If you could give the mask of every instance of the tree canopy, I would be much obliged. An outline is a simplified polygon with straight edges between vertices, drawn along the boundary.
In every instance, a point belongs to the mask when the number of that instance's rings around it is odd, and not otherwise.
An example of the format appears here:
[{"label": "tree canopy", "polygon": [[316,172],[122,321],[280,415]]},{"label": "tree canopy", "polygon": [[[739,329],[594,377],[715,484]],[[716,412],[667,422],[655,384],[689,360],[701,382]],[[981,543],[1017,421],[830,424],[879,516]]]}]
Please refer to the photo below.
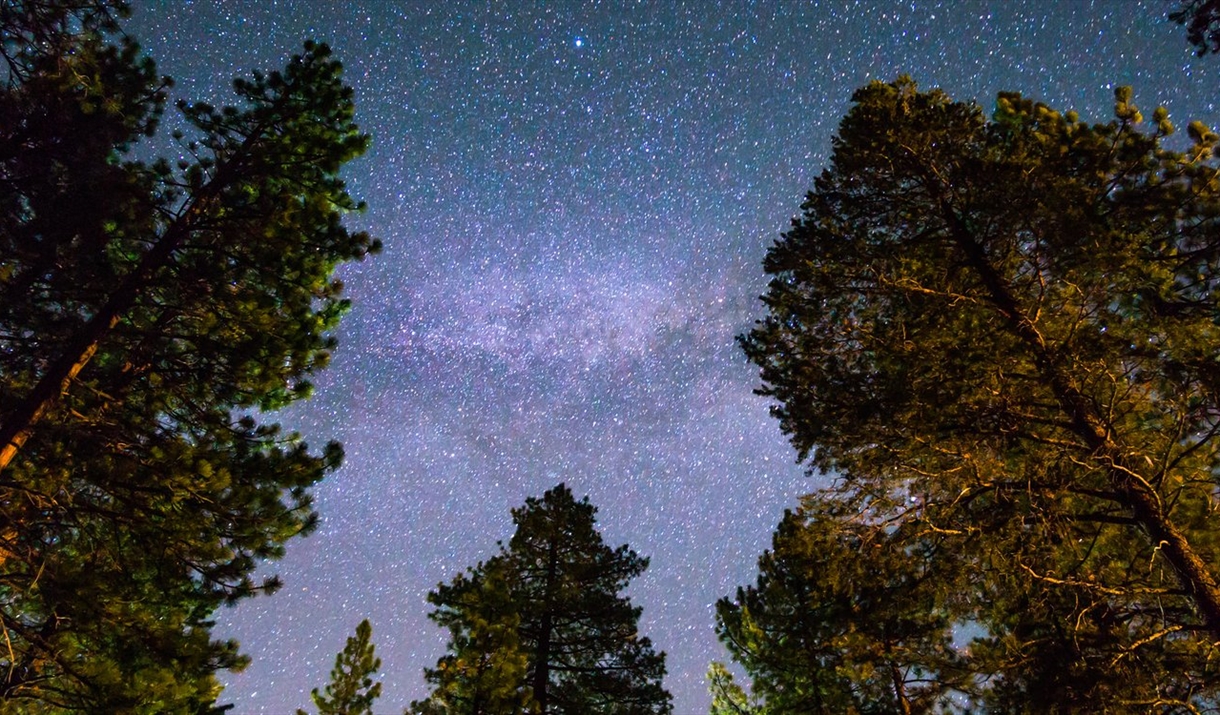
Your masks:
[{"label": "tree canopy", "polygon": [[[879,557],[931,553],[932,610],[887,600],[884,608],[935,616],[942,635],[920,643],[947,657],[943,638],[957,639],[973,673],[974,700],[1000,712],[1019,703],[1057,702],[1059,707],[1185,709],[1215,705],[1216,670],[1211,645],[1220,635],[1220,594],[1215,573],[1220,547],[1211,517],[1217,507],[1215,472],[1220,460],[1220,377],[1215,358],[1220,337],[1220,177],[1212,154],[1218,137],[1200,122],[1190,123],[1186,150],[1170,150],[1163,141],[1175,129],[1161,108],[1147,129],[1127,87],[1116,91],[1115,120],[1093,125],[1015,94],[1000,94],[990,121],[979,107],[902,79],[859,89],[834,141],[834,154],[787,234],[767,253],[767,316],[741,342],[758,366],[782,427],[812,468],[838,477],[801,539],[832,537],[814,585],[831,604],[841,597],[829,575],[850,573],[836,552],[870,534]],[[875,582],[851,588],[852,599],[911,577],[911,566],[879,563]],[[947,666],[921,664],[943,682]],[[855,621],[844,614],[830,624],[846,630]],[[778,540],[774,567],[800,558],[781,558]],[[749,591],[737,602],[748,612]]]},{"label": "tree canopy", "polygon": [[0,632],[0,712],[197,712],[216,698],[215,670],[243,665],[234,643],[212,641],[210,616],[217,607],[276,587],[276,579],[252,580],[257,560],[280,555],[287,538],[310,531],[315,520],[307,488],[339,464],[341,449],[334,443],[317,453],[259,415],[310,394],[309,375],[324,366],[335,341],[328,334],[347,307],[333,268],[378,248],[368,235],[343,228],[342,216],[361,207],[346,192],[337,172],[368,145],[353,121],[352,95],[326,45],[310,43],[281,70],[236,81],[234,107],[177,104],[198,136],[182,142],[184,161],[137,160],[136,146],[156,133],[170,83],[118,28],[128,8],[121,1],[17,2],[0,4],[4,65],[0,90]]},{"label": "tree canopy", "polygon": [[449,651],[425,677],[436,688],[428,700],[413,704],[414,712],[483,715],[522,713],[640,715],[671,712],[670,695],[662,687],[665,654],[653,652],[651,642],[636,631],[641,609],[620,593],[649,563],[625,545],[609,549],[595,528],[595,509],[586,498],[578,502],[562,483],[512,512],[517,531],[497,555],[429,593],[429,601],[437,607],[430,617],[451,632]]}]

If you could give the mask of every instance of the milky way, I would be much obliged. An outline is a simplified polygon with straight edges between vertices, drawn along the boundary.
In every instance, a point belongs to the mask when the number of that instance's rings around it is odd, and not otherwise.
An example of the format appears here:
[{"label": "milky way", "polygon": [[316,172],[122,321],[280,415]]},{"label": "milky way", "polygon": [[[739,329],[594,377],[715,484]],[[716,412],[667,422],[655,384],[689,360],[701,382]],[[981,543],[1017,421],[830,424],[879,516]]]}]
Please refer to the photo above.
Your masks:
[{"label": "milky way", "polygon": [[749,581],[782,511],[826,481],[806,475],[754,389],[759,379],[733,342],[761,313],[761,257],[792,217],[828,155],[831,137],[854,89],[872,79],[892,80],[901,73],[989,108],[998,90],[1015,90],[1097,121],[1108,118],[1115,84],[1133,84],[1141,107],[1166,104],[1176,119],[1219,123],[1213,102],[1220,59],[1194,60],[1181,29],[1164,21],[1165,2],[1010,0],[990,2],[432,2],[190,2],[140,2],[127,29],[177,82],[175,97],[225,103],[231,78],[257,68],[275,69],[310,36],[331,43],[356,93],[359,121],[375,140],[370,153],[344,170],[352,193],[370,206],[349,222],[384,239],[385,253],[341,272],[355,306],[337,334],[342,343],[311,401],[276,417],[317,444],[338,438],[348,452],[344,467],[316,489],[322,526],[267,569],[284,577],[283,591],[219,613],[218,634],[239,639],[253,663],[244,673],[224,677],[235,712],[281,714],[308,703],[308,690],[324,684],[335,653],[362,618],[371,618],[385,686],[377,712],[394,713],[425,693],[421,670],[441,656],[445,635],[426,619],[428,589],[491,553],[512,532],[509,510],[561,481],[597,504],[604,538],[651,556],[651,567],[628,591],[643,610],[640,630],[667,654],[676,715],[707,712],[704,673],[710,660],[726,658],[713,633],[713,603]]}]

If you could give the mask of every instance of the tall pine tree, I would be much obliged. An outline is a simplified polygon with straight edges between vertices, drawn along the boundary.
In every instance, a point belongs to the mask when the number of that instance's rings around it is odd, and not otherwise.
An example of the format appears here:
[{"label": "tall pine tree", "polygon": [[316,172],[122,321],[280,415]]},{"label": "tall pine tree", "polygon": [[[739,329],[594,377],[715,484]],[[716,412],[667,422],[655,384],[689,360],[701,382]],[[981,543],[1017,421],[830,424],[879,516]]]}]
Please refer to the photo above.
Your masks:
[{"label": "tall pine tree", "polygon": [[340,262],[360,258],[377,246],[367,235],[344,229],[341,216],[358,208],[337,176],[341,166],[368,146],[353,122],[352,96],[326,46],[311,43],[282,70],[237,81],[235,107],[178,104],[196,134],[178,165],[134,158],[138,143],[156,132],[170,83],[118,28],[128,8],[117,0],[0,2],[3,62],[0,92],[0,642],[0,712],[199,712],[219,692],[213,673],[245,662],[231,642],[212,641],[210,616],[217,607],[277,587],[276,579],[252,580],[257,560],[281,555],[285,540],[312,529],[315,518],[307,489],[341,460],[338,444],[313,454],[299,438],[263,422],[259,414],[310,394],[309,375],[326,365],[334,341],[328,334],[347,306],[331,273]]},{"label": "tall pine tree", "polygon": [[[847,604],[835,578],[853,576],[852,599],[907,581],[927,562],[918,584],[881,601],[880,614],[946,616],[968,642],[976,704],[1004,711],[1019,709],[1198,711],[1220,704],[1220,678],[1213,647],[1220,634],[1220,534],[1215,527],[1220,440],[1220,240],[1220,169],[1214,157],[1218,135],[1196,121],[1178,150],[1165,145],[1174,128],[1162,107],[1146,127],[1127,87],[1116,90],[1114,120],[1092,125],[1016,94],[1000,94],[990,120],[979,107],[901,80],[862,87],[840,127],[831,161],[803,202],[803,214],[768,253],[767,315],[742,342],[758,366],[783,428],[813,468],[839,476],[839,488],[818,498],[848,504],[849,530],[812,519],[805,534],[830,543],[817,551],[833,578],[812,573],[820,609]],[[875,576],[850,569],[854,529],[873,529],[880,549]],[[855,612],[846,611],[815,627],[848,634]],[[908,609],[902,602],[929,587],[936,610]],[[880,671],[886,664],[883,647],[868,663]]]},{"label": "tall pine tree", "polygon": [[[670,697],[660,684],[664,673],[664,654],[654,653],[650,641],[636,632],[640,609],[619,593],[647,567],[647,561],[624,545],[614,550],[606,546],[595,528],[595,509],[586,498],[577,503],[568,487],[561,484],[513,511],[516,533],[500,553],[428,595],[437,609],[430,617],[451,631],[450,651],[427,676],[436,689],[429,700],[414,705],[416,712],[503,715],[522,713],[633,715],[671,712]],[[497,672],[502,679],[483,678]]]}]

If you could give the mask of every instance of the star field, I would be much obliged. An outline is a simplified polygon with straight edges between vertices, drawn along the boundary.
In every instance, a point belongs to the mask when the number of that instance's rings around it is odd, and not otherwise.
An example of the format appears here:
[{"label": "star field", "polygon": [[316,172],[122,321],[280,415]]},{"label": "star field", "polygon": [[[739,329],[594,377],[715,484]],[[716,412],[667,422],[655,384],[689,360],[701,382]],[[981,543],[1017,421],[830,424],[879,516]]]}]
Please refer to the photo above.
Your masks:
[{"label": "star field", "polygon": [[384,253],[340,272],[355,306],[342,325],[332,366],[318,377],[316,397],[276,417],[317,444],[336,438],[347,448],[345,466],[315,490],[322,526],[267,569],[284,577],[283,591],[219,613],[218,636],[238,638],[253,665],[224,679],[236,712],[278,714],[307,705],[309,689],[324,685],[335,654],[363,617],[371,619],[384,685],[377,712],[396,713],[425,693],[421,672],[441,655],[446,637],[426,619],[428,590],[493,552],[511,533],[510,509],[562,481],[599,507],[599,528],[610,545],[628,543],[652,562],[628,593],[643,608],[640,631],[666,652],[676,715],[707,712],[704,676],[709,661],[727,659],[713,632],[713,603],[754,579],[756,563],[784,509],[825,482],[806,475],[754,389],[759,379],[733,342],[761,314],[762,258],[821,169],[852,90],[872,79],[891,80],[901,73],[988,108],[1000,90],[1015,90],[1100,122],[1110,117],[1113,85],[1133,84],[1142,109],[1166,104],[1179,125],[1192,118],[1220,124],[1213,102],[1220,59],[1195,60],[1181,29],[1165,21],[1163,0],[819,2],[393,2],[141,1],[126,28],[176,81],[175,97],[225,103],[233,76],[281,66],[307,36],[331,43],[355,89],[359,123],[374,137],[371,151],[344,171],[352,194],[370,206],[349,222],[383,239]]}]

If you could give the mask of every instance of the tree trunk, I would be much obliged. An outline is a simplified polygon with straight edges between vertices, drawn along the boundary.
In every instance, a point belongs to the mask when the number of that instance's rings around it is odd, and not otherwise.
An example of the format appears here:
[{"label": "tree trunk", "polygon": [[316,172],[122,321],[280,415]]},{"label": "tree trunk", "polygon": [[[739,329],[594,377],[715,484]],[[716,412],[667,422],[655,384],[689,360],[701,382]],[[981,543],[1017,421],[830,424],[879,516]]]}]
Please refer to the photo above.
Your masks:
[{"label": "tree trunk", "polygon": [[1018,304],[1007,283],[988,260],[982,246],[943,195],[936,196],[955,243],[963,251],[970,266],[978,274],[991,301],[1008,322],[1010,330],[1030,348],[1037,369],[1051,389],[1072,426],[1072,430],[1081,438],[1093,458],[1106,462],[1109,480],[1123,497],[1135,520],[1147,533],[1155,549],[1174,571],[1181,585],[1195,603],[1204,624],[1213,637],[1220,639],[1220,584],[1183,534],[1165,512],[1160,498],[1148,481],[1141,477],[1110,436],[1110,430],[1092,402],[1076,388],[1052,358],[1043,337]]},{"label": "tree trunk", "polygon": [[893,643],[887,629],[884,635],[884,651],[889,667],[891,681],[895,696],[901,715],[912,715],[912,708],[909,696],[906,691],[906,681],[901,668],[893,658]]},{"label": "tree trunk", "polygon": [[549,539],[548,546],[547,569],[545,573],[544,604],[540,626],[533,678],[533,694],[538,715],[546,715],[548,706],[549,665],[551,638],[553,628],[552,613],[553,592],[558,573],[557,543],[553,534]]},{"label": "tree trunk", "polygon": [[157,272],[171,262],[174,253],[192,232],[199,216],[207,211],[232,178],[240,173],[241,156],[250,150],[261,137],[261,126],[245,140],[238,152],[238,157],[218,168],[211,181],[201,188],[191,201],[174,220],[97,312],[69,340],[32,389],[3,420],[0,426],[0,474],[4,471],[30,436],[36,424],[64,393],[97,351],[101,341],[136,303],[147,289]]}]

